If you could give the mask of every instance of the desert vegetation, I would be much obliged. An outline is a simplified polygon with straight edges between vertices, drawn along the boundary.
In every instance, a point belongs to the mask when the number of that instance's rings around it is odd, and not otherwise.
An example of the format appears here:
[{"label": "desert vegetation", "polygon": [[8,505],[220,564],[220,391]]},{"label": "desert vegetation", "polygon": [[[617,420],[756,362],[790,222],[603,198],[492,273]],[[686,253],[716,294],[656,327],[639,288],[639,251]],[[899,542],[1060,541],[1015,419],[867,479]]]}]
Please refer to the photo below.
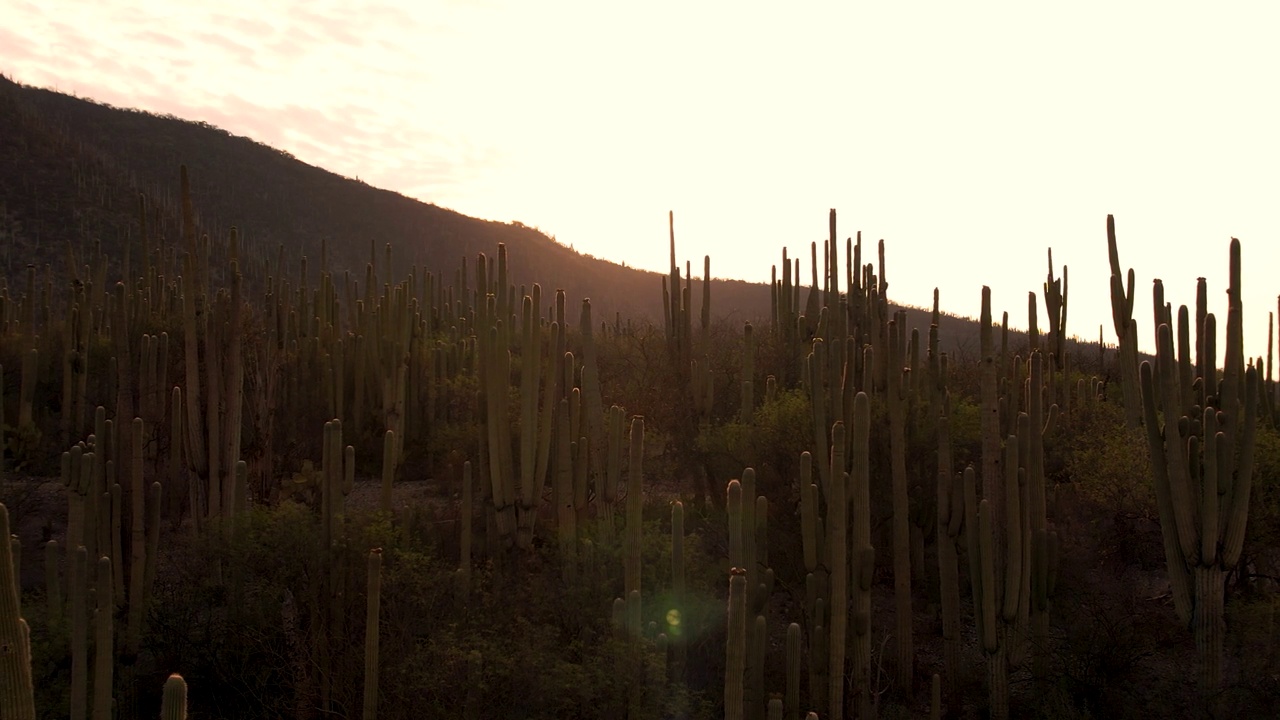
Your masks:
[{"label": "desert vegetation", "polygon": [[1157,356],[1138,353],[1132,273],[1123,277],[1113,221],[1106,219],[1118,348],[1081,349],[1068,338],[1066,268],[1028,296],[1026,333],[997,321],[984,287],[977,353],[963,358],[941,350],[948,328],[936,296],[925,328],[888,304],[884,243],[872,262],[859,236],[840,241],[833,210],[827,243],[811,247],[808,285],[785,252],[775,270],[769,315],[731,324],[717,313],[713,285],[681,272],[673,223],[660,319],[594,316],[591,300],[512,281],[521,258],[503,243],[449,267],[395,265],[390,247],[371,246],[363,274],[337,269],[324,243],[315,258],[199,230],[185,166],[177,182],[178,237],[155,230],[150,197],[136,199],[136,254],[111,259],[100,245],[66,242],[64,261],[29,267],[0,290],[5,475],[0,529],[14,541],[0,549],[0,717],[248,717],[701,718],[1258,716],[1280,699],[1276,625],[1280,450],[1271,359],[1243,357],[1238,241],[1222,248],[1231,273],[1221,361],[1203,280],[1195,310],[1155,305]]},{"label": "desert vegetation", "polygon": [[[725,282],[679,255],[673,218],[666,277],[577,256],[529,227],[476,221],[332,175],[216,128],[96,105],[0,80],[0,297],[0,424],[3,467],[0,558],[0,717],[392,718],[768,718],[906,716],[1084,718],[1269,716],[1280,700],[1277,613],[1280,445],[1271,358],[1245,358],[1238,269],[1246,251],[1236,241],[1204,249],[1230,270],[1227,289],[1198,284],[1196,308],[1169,308],[1157,282],[1151,316],[1140,311],[1111,218],[1090,241],[1109,250],[1109,270],[1116,346],[1080,342],[1067,330],[1067,269],[1030,279],[1026,315],[992,307],[985,291],[909,309],[889,304],[886,275],[921,271],[835,227],[801,259],[781,253],[770,286]],[[978,322],[943,314],[942,305],[984,298]],[[1154,340],[1155,356],[1139,353],[1139,337]]]}]

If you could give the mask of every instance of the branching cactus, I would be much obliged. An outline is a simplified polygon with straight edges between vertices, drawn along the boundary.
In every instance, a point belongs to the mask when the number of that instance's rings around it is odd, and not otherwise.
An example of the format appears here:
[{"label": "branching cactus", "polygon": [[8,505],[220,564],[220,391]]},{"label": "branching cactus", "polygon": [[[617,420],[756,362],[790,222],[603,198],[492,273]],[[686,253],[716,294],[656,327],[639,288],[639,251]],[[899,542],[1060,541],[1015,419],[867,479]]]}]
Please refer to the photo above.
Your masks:
[{"label": "branching cactus", "polygon": [[[1029,592],[1030,574],[1022,572],[1029,543],[1024,541],[1025,511],[1021,498],[1017,457],[1018,443],[1015,436],[1010,436],[1005,443],[1004,456],[1005,477],[1001,507],[1005,517],[1000,517],[989,496],[977,501],[976,480],[971,466],[965,470],[965,525],[968,537],[975,613],[982,650],[988,661],[990,714],[992,718],[1008,718],[1008,680],[1011,658],[1019,631],[1018,620],[1023,595]],[[996,563],[1000,556],[996,543],[1005,542],[1003,566]],[[994,529],[1001,526],[1003,536],[999,542]]]},{"label": "branching cactus", "polygon": [[1118,340],[1120,359],[1120,379],[1124,401],[1126,423],[1132,428],[1138,428],[1142,419],[1142,409],[1139,391],[1137,336],[1136,322],[1132,316],[1133,311],[1135,274],[1132,268],[1128,269],[1127,280],[1123,276],[1119,259],[1114,220],[1113,216],[1108,214],[1106,224],[1110,270],[1111,303],[1114,327]]},{"label": "branching cactus", "polygon": [[1199,329],[1205,361],[1198,383],[1204,389],[1207,405],[1186,407],[1172,331],[1168,323],[1158,326],[1156,366],[1143,362],[1140,375],[1143,409],[1171,586],[1179,618],[1191,623],[1200,659],[1200,687],[1206,698],[1216,695],[1222,683],[1224,577],[1240,562],[1253,480],[1254,450],[1258,408],[1258,367],[1244,368],[1239,240],[1231,239],[1229,302],[1223,375],[1220,383],[1215,382],[1216,369],[1212,361],[1213,314],[1204,313]]},{"label": "branching cactus", "polygon": [[1026,511],[1029,534],[1024,540],[1024,550],[1032,577],[1041,579],[1040,591],[1023,598],[1029,608],[1030,644],[1033,655],[1033,674],[1040,679],[1047,677],[1049,625],[1048,605],[1049,551],[1051,539],[1056,542],[1056,532],[1048,526],[1044,458],[1044,438],[1052,432],[1058,416],[1058,404],[1051,404],[1046,414],[1043,399],[1047,393],[1052,393],[1051,383],[1045,383],[1042,353],[1032,353],[1030,360],[1028,403],[1028,455],[1026,469],[1025,487],[1028,506]]}]

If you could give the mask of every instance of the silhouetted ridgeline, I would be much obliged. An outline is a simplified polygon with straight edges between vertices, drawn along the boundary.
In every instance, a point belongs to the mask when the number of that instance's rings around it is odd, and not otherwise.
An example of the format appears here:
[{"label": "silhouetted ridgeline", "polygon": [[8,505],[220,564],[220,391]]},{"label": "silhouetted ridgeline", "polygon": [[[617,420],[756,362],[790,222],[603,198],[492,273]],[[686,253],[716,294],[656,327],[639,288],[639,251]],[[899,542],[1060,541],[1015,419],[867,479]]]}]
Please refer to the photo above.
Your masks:
[{"label": "silhouetted ridgeline", "polygon": [[[20,85],[0,76],[0,273],[15,287],[28,263],[65,265],[68,241],[76,250],[77,262],[84,262],[96,239],[113,263],[129,249],[134,263],[140,262],[139,194],[146,197],[149,244],[174,243],[181,236],[177,168],[185,162],[191,173],[193,197],[201,231],[222,242],[233,225],[241,229],[242,252],[274,262],[282,245],[291,277],[300,272],[299,255],[307,255],[312,276],[319,268],[322,243],[327,240],[330,269],[351,271],[359,282],[374,248],[381,263],[386,243],[393,247],[393,262],[453,273],[464,255],[471,263],[479,252],[494,256],[498,243],[505,243],[516,262],[512,281],[518,286],[535,278],[548,290],[565,289],[572,319],[582,297],[590,297],[598,321],[612,321],[616,312],[633,319],[662,317],[662,275],[579,254],[528,226],[477,219],[311,166],[282,151],[203,123],[116,107],[44,89]],[[735,324],[769,317],[768,286],[733,280],[713,280],[713,316]],[[977,349],[977,326],[973,320],[947,317],[946,350],[963,354]],[[927,331],[927,310],[909,309],[911,326]],[[678,259],[701,274],[701,259],[678,254]],[[801,253],[801,278],[809,278],[807,253]],[[700,304],[701,282],[695,278],[691,295]],[[1096,350],[1076,350],[1079,357],[1093,356]],[[1014,345],[1025,346],[1025,336],[1018,333]],[[655,245],[666,245],[667,237],[654,237]],[[891,242],[887,262],[895,267]]]},{"label": "silhouetted ridgeline", "polygon": [[[578,254],[530,227],[475,219],[311,166],[286,153],[206,124],[110,106],[0,79],[0,227],[4,247],[0,267],[12,283],[27,264],[65,263],[67,241],[79,249],[99,238],[107,255],[120,256],[125,243],[139,243],[138,194],[148,197],[151,243],[180,238],[177,204],[178,166],[185,163],[191,171],[193,196],[202,231],[223,238],[233,224],[241,230],[245,250],[273,258],[283,244],[290,267],[298,272],[297,255],[307,254],[312,272],[318,268],[322,239],[328,239],[330,268],[348,269],[361,279],[373,245],[381,259],[385,243],[392,243],[395,263],[417,264],[429,270],[453,272],[462,256],[493,255],[498,243],[505,243],[518,262],[517,285],[529,278],[566,291],[572,301],[590,296],[600,319],[612,319],[615,310],[626,316],[661,318],[661,275]],[[736,281],[716,281],[716,316],[736,311],[742,317],[766,317],[770,309],[767,286]],[[665,246],[666,237],[655,237],[654,243]]]}]

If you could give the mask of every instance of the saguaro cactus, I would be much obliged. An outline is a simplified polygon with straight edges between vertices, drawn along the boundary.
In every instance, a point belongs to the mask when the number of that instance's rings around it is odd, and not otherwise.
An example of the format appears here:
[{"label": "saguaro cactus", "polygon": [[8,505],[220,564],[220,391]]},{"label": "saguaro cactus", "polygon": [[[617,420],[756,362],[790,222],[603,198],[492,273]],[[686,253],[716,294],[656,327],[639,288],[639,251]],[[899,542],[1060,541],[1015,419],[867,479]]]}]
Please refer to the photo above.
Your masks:
[{"label": "saguaro cactus", "polygon": [[[1200,686],[1206,697],[1218,692],[1222,679],[1224,583],[1226,574],[1238,564],[1243,545],[1252,485],[1254,443],[1258,406],[1258,369],[1251,365],[1244,370],[1239,241],[1233,238],[1230,247],[1230,283],[1225,355],[1221,385],[1216,384],[1214,363],[1205,362],[1199,382],[1207,400],[1204,407],[1186,405],[1170,325],[1158,326],[1156,367],[1145,361],[1140,368],[1142,404],[1170,579],[1179,618],[1191,622],[1201,663]],[[1205,348],[1212,346],[1213,314],[1206,314],[1199,328]],[[1162,290],[1157,282],[1156,297],[1161,298]]]}]

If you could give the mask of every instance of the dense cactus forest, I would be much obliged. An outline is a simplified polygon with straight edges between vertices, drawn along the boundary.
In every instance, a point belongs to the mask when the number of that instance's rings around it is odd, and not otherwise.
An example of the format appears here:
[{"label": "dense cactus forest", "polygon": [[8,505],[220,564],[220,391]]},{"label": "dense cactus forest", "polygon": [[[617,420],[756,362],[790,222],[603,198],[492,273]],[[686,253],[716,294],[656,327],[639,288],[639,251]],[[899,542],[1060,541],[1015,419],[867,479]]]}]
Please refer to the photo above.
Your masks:
[{"label": "dense cactus forest", "polygon": [[[670,222],[670,273],[645,287],[658,313],[629,315],[540,280],[506,242],[444,259],[372,241],[355,273],[349,244],[295,248],[201,221],[188,166],[172,165],[173,188],[92,206],[127,215],[127,242],[109,243],[71,228],[45,233],[41,253],[18,244],[0,292],[0,359],[3,466],[0,559],[0,718],[509,718],[1268,717],[1279,703],[1280,439],[1271,359],[1246,356],[1240,287],[1241,242],[1203,249],[1229,269],[1228,288],[1197,287],[1196,308],[1167,306],[1157,280],[1150,315],[1141,315],[1112,218],[1099,218],[1097,246],[1108,250],[1110,275],[1115,346],[1079,343],[1068,329],[1068,272],[1050,262],[1023,309],[994,308],[983,286],[977,326],[932,310],[908,312],[888,304],[893,248],[840,233],[832,210],[826,240],[798,259],[781,252],[760,313],[728,320],[715,282],[696,282]],[[1155,356],[1139,353],[1139,337],[1155,338]]]}]

